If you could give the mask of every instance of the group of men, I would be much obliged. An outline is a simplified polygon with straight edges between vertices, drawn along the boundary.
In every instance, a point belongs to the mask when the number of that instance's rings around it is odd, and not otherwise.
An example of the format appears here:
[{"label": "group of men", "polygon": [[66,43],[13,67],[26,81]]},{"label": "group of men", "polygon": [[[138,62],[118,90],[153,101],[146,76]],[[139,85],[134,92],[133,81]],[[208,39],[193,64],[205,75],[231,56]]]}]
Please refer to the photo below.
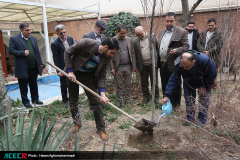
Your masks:
[{"label": "group of men", "polygon": [[[76,133],[81,127],[81,117],[78,108],[78,100],[79,88],[75,81],[78,80],[92,90],[100,94],[102,98],[100,100],[89,92],[85,90],[90,103],[90,109],[94,114],[97,131],[103,140],[108,139],[103,118],[102,110],[102,106],[109,101],[105,94],[105,83],[107,66],[114,76],[116,86],[117,106],[122,108],[122,103],[131,104],[131,86],[132,72],[140,71],[141,85],[143,93],[143,104],[147,104],[150,100],[149,84],[148,79],[151,78],[151,88],[155,89],[155,96],[154,103],[159,104],[158,69],[160,67],[160,73],[164,104],[170,99],[174,111],[180,106],[181,98],[181,87],[183,78],[184,95],[186,106],[187,120],[192,122],[195,121],[195,105],[196,91],[198,91],[200,104],[198,119],[201,124],[205,124],[207,117],[207,113],[211,91],[211,86],[216,78],[218,68],[220,64],[220,51],[223,43],[221,34],[217,28],[216,20],[212,18],[207,22],[208,26],[208,30],[199,34],[194,22],[188,22],[186,29],[176,26],[176,15],[172,12],[167,12],[165,21],[166,28],[160,32],[159,37],[154,33],[150,36],[141,25],[135,28],[136,37],[133,39],[127,36],[127,27],[123,24],[117,25],[117,34],[115,37],[106,39],[103,33],[107,28],[106,22],[99,20],[97,21],[93,31],[84,35],[83,39],[74,44],[73,38],[66,35],[65,25],[60,24],[55,27],[58,37],[51,45],[52,52],[55,65],[68,73],[69,78],[64,77],[62,73],[58,72],[57,74],[60,78],[62,98],[63,103],[70,108],[74,124],[71,132]],[[41,74],[41,67],[42,63],[36,40],[31,34],[31,30],[27,22],[20,25],[20,34],[10,38],[10,54],[15,55],[16,72],[15,74],[18,79],[23,103],[25,107],[30,108],[31,106],[27,97],[27,86],[29,82],[32,101],[33,103],[40,104],[37,86],[37,74]],[[152,87],[153,81],[152,57],[154,57],[156,66],[156,84]],[[151,53],[149,46],[151,36],[152,37],[154,49]],[[184,123],[185,127],[190,123]],[[67,89],[70,96],[67,96]]]}]

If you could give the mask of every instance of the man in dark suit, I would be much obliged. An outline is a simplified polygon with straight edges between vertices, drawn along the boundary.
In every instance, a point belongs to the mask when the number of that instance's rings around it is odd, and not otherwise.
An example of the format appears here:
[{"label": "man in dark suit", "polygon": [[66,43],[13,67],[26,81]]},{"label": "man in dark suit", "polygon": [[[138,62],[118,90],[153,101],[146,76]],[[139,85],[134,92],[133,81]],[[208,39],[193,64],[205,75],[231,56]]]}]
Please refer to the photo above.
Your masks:
[{"label": "man in dark suit", "polygon": [[[166,21],[165,19],[166,27],[166,28],[160,32],[159,41],[159,45],[160,63],[160,70],[161,80],[163,95],[163,97],[166,89],[166,86],[170,77],[174,70],[174,63],[175,59],[185,51],[187,51],[189,47],[188,40],[187,31],[175,25],[176,21],[176,17],[175,13],[169,11],[166,15]],[[181,81],[180,79],[177,86],[176,86],[174,91],[170,98],[174,111],[179,105],[180,107],[181,97]],[[172,46],[169,44],[173,44]]]},{"label": "man in dark suit", "polygon": [[90,103],[90,108],[93,112],[95,119],[97,131],[100,136],[103,140],[107,140],[108,136],[105,130],[105,124],[103,118],[101,103],[105,105],[108,101],[108,99],[105,95],[105,85],[107,65],[108,65],[115,52],[119,49],[118,42],[116,39],[108,39],[104,40],[101,44],[98,41],[86,38],[79,41],[67,49],[64,54],[65,64],[65,71],[67,71],[69,76],[68,86],[69,96],[69,104],[71,111],[72,117],[74,121],[74,125],[71,132],[76,133],[81,127],[81,120],[80,115],[78,109],[78,102],[79,88],[78,84],[74,83],[77,80],[95,92],[100,94],[102,98],[101,98],[99,103],[99,98],[90,93],[89,91],[85,90],[87,96]]},{"label": "man in dark suit", "polygon": [[[65,27],[63,24],[60,24],[55,27],[55,29],[56,33],[57,31],[58,37],[55,41],[51,43],[51,47],[53,56],[54,64],[59,68],[63,70],[65,66],[64,57],[64,51],[74,44],[73,38],[71,37],[66,36],[66,32]],[[60,78],[61,89],[62,99],[63,103],[67,106],[68,105],[67,88],[67,80],[65,76],[60,72],[57,71],[57,74]]]},{"label": "man in dark suit", "polygon": [[108,28],[105,22],[101,20],[97,20],[99,21],[96,21],[94,29],[94,31],[88,33],[83,36],[83,38],[88,38],[96,40],[101,43],[102,42],[106,39],[105,36],[104,34],[103,36],[103,32]]},{"label": "man in dark suit", "polygon": [[198,51],[197,46],[197,42],[200,35],[197,28],[195,28],[195,22],[189,21],[187,24],[186,29],[188,32],[188,38],[189,46],[189,50],[194,50]]},{"label": "man in dark suit", "polygon": [[116,87],[117,102],[117,106],[120,108],[122,104],[123,91],[123,87],[124,87],[125,95],[125,103],[130,105],[131,101],[131,89],[132,71],[135,72],[136,70],[136,60],[135,53],[132,40],[131,38],[126,36],[127,27],[123,24],[120,24],[117,29],[117,34],[118,35],[113,38],[117,38],[119,45],[120,50],[116,52],[113,58],[110,63],[110,69],[112,74],[114,75]]},{"label": "man in dark suit", "polygon": [[20,31],[21,33],[10,38],[9,48],[9,52],[10,54],[15,56],[15,75],[18,79],[21,94],[22,102],[26,108],[30,108],[32,107],[27,96],[28,88],[28,83],[30,87],[31,97],[32,103],[39,104],[37,105],[41,105],[44,103],[39,100],[38,90],[37,79],[38,74],[42,75],[41,68],[42,62],[41,57],[38,46],[37,41],[35,37],[30,35],[32,30],[31,29],[28,23],[21,23],[19,27],[20,27]]},{"label": "man in dark suit", "polygon": [[159,102],[159,97],[158,78],[157,60],[159,48],[158,47],[158,42],[155,34],[152,34],[154,40],[153,41],[155,47],[154,50],[155,67],[156,67],[155,71],[156,81],[155,87],[152,86],[153,84],[153,76],[152,57],[153,57],[151,52],[150,51],[149,45],[150,37],[147,32],[145,32],[142,26],[139,26],[135,28],[135,32],[137,36],[133,39],[133,44],[135,52],[137,68],[140,73],[141,79],[141,83],[143,95],[143,104],[147,104],[150,99],[149,84],[148,80],[150,76],[151,81],[151,89],[155,88],[155,103],[158,104]]}]

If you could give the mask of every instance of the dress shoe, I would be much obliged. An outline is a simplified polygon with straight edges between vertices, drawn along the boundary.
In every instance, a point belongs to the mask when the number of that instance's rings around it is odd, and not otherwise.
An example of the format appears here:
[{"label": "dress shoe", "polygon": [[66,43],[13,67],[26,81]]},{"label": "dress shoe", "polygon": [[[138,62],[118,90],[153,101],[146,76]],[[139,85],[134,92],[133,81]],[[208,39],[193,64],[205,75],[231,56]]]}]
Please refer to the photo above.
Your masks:
[{"label": "dress shoe", "polygon": [[27,103],[23,105],[27,108],[32,108],[32,105],[29,103]]},{"label": "dress shoe", "polygon": [[75,133],[79,131],[79,129],[83,126],[80,124],[75,124],[72,129],[72,133]]},{"label": "dress shoe", "polygon": [[36,100],[31,102],[34,104],[43,105],[43,102],[39,100]]},{"label": "dress shoe", "polygon": [[143,104],[147,104],[149,101],[148,99],[144,99]]},{"label": "dress shoe", "polygon": [[157,99],[153,102],[155,102],[155,104],[159,104],[159,100]]},{"label": "dress shoe", "polygon": [[121,102],[117,102],[117,107],[119,108],[123,107],[122,106]]},{"label": "dress shoe", "polygon": [[108,136],[105,130],[99,130],[97,131],[100,136],[102,140],[108,140]]}]

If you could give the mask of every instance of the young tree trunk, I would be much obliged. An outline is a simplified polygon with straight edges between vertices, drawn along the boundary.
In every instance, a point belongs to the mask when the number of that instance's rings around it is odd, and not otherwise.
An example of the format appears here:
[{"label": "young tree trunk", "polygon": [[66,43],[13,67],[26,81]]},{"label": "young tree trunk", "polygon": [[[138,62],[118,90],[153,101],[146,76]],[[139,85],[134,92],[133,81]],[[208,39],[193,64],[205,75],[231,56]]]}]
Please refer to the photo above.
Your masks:
[{"label": "young tree trunk", "polygon": [[192,7],[190,11],[189,9],[189,5],[188,0],[181,0],[182,4],[182,15],[178,20],[182,25],[182,27],[186,27],[188,21],[190,21],[191,17],[191,16],[197,7],[202,1],[203,0],[197,0],[197,1]]},{"label": "young tree trunk", "polygon": [[[10,111],[12,107],[11,104],[10,99],[6,93],[6,95],[3,100],[1,104],[0,105],[1,116],[6,115],[8,114],[9,108],[10,106]],[[2,64],[0,59],[0,100],[2,99],[6,92],[5,81],[5,77],[4,79]],[[5,121],[7,125],[7,118],[5,118]],[[2,125],[2,122],[0,122],[0,125]]]}]

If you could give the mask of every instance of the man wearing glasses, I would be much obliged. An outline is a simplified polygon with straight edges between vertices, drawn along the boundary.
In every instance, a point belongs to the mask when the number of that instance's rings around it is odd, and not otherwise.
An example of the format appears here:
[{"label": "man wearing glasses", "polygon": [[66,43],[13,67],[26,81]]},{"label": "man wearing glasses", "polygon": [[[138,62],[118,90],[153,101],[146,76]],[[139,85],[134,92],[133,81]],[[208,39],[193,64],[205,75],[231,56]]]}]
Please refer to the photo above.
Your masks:
[{"label": "man wearing glasses", "polygon": [[88,38],[96,40],[101,43],[102,42],[106,39],[104,34],[102,33],[108,28],[105,22],[101,20],[97,20],[99,21],[96,21],[94,29],[94,31],[88,33],[83,36],[83,38]]},{"label": "man wearing glasses", "polygon": [[37,82],[37,78],[38,74],[42,74],[41,70],[41,66],[43,65],[36,38],[33,36],[31,36],[32,29],[30,27],[28,23],[21,23],[19,27],[21,33],[10,38],[9,47],[9,54],[14,55],[15,57],[15,75],[18,79],[19,86],[23,105],[27,108],[31,108],[32,106],[27,96],[28,90],[28,83],[30,88],[31,96],[32,103],[39,105],[43,105],[43,102],[39,100],[38,87]]},{"label": "man wearing glasses", "polygon": [[[51,47],[53,56],[54,64],[59,68],[63,70],[65,66],[64,55],[64,51],[74,44],[73,38],[68,36],[66,36],[66,32],[65,27],[63,24],[60,24],[55,27],[55,31],[57,32],[58,37],[55,41],[51,43]],[[67,80],[65,76],[60,72],[57,71],[57,74],[60,78],[61,92],[62,96],[62,100],[66,107],[68,106],[67,88]]]},{"label": "man wearing glasses", "polygon": [[185,126],[189,126],[191,122],[195,122],[195,107],[196,91],[198,91],[198,106],[199,110],[198,117],[198,124],[201,126],[205,124],[207,119],[207,115],[208,107],[210,103],[211,89],[211,85],[213,84],[217,74],[214,61],[211,60],[208,56],[204,54],[199,52],[197,53],[193,51],[187,51],[181,55],[175,60],[174,65],[175,63],[174,71],[170,78],[166,87],[166,90],[164,94],[163,104],[166,104],[171,96],[174,92],[174,90],[177,86],[182,76],[183,80],[184,95],[186,107],[187,116],[186,117],[188,121],[185,121],[183,125]]}]

